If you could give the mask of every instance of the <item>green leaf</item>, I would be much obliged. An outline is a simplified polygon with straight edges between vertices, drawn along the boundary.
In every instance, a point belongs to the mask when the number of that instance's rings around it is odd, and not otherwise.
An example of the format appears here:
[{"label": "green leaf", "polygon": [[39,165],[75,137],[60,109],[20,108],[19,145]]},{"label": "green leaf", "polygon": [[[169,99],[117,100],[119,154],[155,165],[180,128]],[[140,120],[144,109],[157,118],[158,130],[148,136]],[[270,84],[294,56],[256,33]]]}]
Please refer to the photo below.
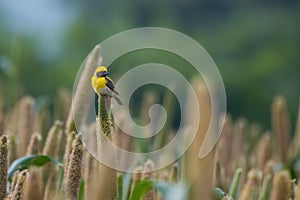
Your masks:
[{"label": "green leaf", "polygon": [[122,193],[123,188],[122,187],[123,181],[123,177],[124,176],[120,175],[118,177],[118,193],[117,197],[118,195],[118,200],[122,200],[122,196],[123,192]]},{"label": "green leaf", "polygon": [[19,170],[21,171],[22,170],[27,169],[32,166],[40,167],[43,166],[48,163],[51,162],[58,166],[62,166],[62,163],[48,156],[42,155],[32,155],[24,157],[18,159],[14,161],[8,171],[8,181],[10,182],[14,173]]},{"label": "green leaf", "polygon": [[240,179],[241,177],[242,170],[243,169],[239,168],[235,171],[234,177],[229,190],[229,195],[233,197],[235,199],[237,199],[238,188]]},{"label": "green leaf", "polygon": [[80,182],[78,196],[78,200],[84,200],[84,193],[85,187],[85,183],[83,179],[81,179]]},{"label": "green leaf", "polygon": [[134,188],[131,196],[131,200],[139,200],[143,198],[146,193],[147,195],[147,191],[148,193],[152,188],[153,190],[153,182],[149,180],[144,180],[137,182],[137,183]]}]

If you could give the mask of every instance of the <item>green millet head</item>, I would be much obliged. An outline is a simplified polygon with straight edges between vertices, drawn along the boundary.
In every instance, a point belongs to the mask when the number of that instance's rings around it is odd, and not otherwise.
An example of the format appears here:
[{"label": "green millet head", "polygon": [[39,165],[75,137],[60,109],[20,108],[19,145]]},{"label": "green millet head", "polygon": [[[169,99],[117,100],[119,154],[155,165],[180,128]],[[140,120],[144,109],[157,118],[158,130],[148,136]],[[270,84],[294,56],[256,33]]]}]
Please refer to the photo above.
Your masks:
[{"label": "green millet head", "polygon": [[1,143],[3,144],[7,144],[7,135],[6,137],[5,135],[1,137]]},{"label": "green millet head", "polygon": [[28,171],[26,170],[21,171],[18,175],[18,179],[16,185],[14,189],[14,191],[12,191],[12,199],[19,200],[23,199],[23,195],[26,181],[28,175]]},{"label": "green millet head", "polygon": [[6,195],[6,183],[7,179],[8,161],[8,146],[7,135],[6,137],[5,135],[1,137],[0,142],[0,199],[4,199]]}]

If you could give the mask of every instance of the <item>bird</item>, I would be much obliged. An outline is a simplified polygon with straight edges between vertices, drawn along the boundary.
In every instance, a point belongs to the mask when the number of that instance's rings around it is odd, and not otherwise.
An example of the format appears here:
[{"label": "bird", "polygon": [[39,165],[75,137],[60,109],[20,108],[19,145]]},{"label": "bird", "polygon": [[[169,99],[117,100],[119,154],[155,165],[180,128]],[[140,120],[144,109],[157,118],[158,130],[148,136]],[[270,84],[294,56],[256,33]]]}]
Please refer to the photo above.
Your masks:
[{"label": "bird", "polygon": [[115,89],[114,83],[113,83],[112,79],[108,76],[109,74],[106,67],[104,66],[100,66],[98,67],[97,67],[91,79],[91,83],[94,90],[97,95],[104,96],[106,95],[107,96],[113,97],[119,105],[120,105],[124,104],[122,102],[116,95],[120,95],[119,94]]}]

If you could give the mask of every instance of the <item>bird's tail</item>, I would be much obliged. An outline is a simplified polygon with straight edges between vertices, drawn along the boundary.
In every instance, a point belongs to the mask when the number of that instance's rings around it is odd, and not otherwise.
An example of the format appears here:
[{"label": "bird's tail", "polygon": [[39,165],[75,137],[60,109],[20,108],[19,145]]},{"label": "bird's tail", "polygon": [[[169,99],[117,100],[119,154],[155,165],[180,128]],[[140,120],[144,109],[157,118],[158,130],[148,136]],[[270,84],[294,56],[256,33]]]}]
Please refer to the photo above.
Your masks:
[{"label": "bird's tail", "polygon": [[113,90],[114,93],[118,95],[120,95],[118,94],[120,93],[115,90]]},{"label": "bird's tail", "polygon": [[114,95],[112,95],[115,100],[119,105],[123,105],[123,103],[118,96],[117,96],[113,94]]}]

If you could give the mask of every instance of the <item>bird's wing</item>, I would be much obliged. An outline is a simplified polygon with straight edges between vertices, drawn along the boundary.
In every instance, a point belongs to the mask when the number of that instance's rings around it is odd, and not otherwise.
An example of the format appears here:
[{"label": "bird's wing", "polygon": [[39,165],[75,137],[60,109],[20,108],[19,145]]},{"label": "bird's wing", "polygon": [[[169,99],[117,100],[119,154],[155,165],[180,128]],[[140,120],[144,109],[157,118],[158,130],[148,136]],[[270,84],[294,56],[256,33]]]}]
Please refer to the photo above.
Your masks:
[{"label": "bird's wing", "polygon": [[113,82],[110,78],[106,77],[105,76],[106,81],[106,85],[109,89],[113,91],[115,87],[114,86]]},{"label": "bird's wing", "polygon": [[106,85],[110,90],[114,92],[118,95],[119,95],[119,93],[113,89],[115,88],[115,87],[112,80],[108,77],[106,77]]}]

